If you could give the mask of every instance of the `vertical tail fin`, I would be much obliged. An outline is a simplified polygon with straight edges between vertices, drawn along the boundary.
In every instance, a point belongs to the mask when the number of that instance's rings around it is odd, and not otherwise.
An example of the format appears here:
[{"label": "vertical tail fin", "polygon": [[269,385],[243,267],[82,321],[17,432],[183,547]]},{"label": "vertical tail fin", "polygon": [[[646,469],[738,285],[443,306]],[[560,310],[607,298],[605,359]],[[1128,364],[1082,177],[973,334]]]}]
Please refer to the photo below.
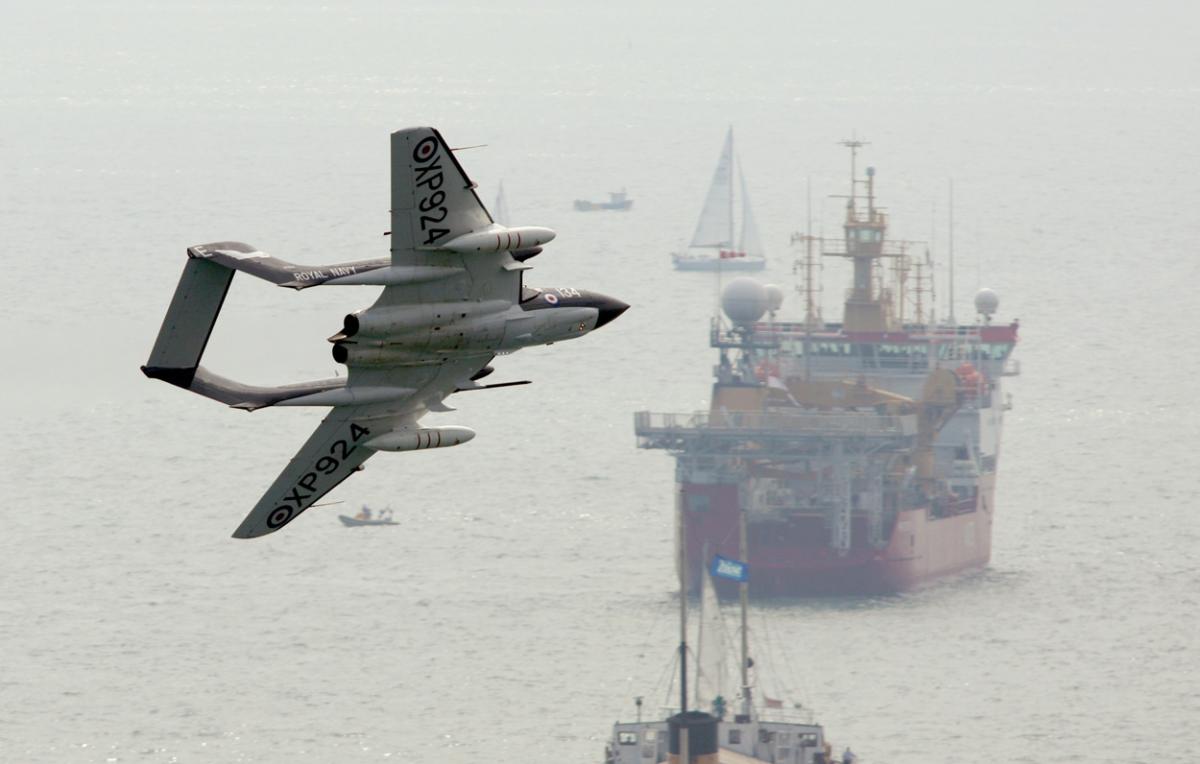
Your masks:
[{"label": "vertical tail fin", "polygon": [[226,296],[235,271],[204,259],[189,257],[147,363],[141,370],[149,377],[160,379],[184,388],[190,386]]},{"label": "vertical tail fin", "polygon": [[148,361],[141,369],[147,377],[161,380],[233,407],[251,411],[288,400],[343,387],[347,380],[338,378],[270,387],[247,385],[215,374],[200,366],[200,361],[212,332],[236,270],[209,257],[193,255],[189,249],[189,256]]}]

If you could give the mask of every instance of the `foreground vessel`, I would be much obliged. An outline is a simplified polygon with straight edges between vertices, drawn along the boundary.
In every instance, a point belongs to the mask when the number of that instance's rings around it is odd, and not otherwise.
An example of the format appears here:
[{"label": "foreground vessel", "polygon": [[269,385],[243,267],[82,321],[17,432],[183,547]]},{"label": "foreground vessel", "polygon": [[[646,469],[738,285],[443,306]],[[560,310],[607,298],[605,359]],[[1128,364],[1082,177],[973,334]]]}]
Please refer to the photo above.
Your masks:
[{"label": "foreground vessel", "polygon": [[[642,697],[637,698],[637,721],[615,724],[605,751],[605,764],[655,764],[659,762],[716,764],[832,764],[835,760],[851,764],[858,758],[848,749],[836,760],[824,730],[798,703],[785,711],[783,700],[767,697],[757,684],[758,670],[749,654],[750,644],[748,583],[753,575],[744,560],[747,536],[746,513],[743,508],[737,530],[741,559],[705,554],[699,561],[704,567],[695,668],[689,675],[688,615],[689,555],[686,545],[677,546],[677,569],[680,573],[680,641],[678,649],[679,705],[660,720],[642,721]],[[740,646],[735,673],[729,671],[724,625],[712,585],[719,580],[736,586],[740,594]],[[687,535],[688,514],[681,511],[676,516],[680,536]]]},{"label": "foreground vessel", "polygon": [[[709,343],[719,354],[709,411],[683,414],[638,412],[635,421],[639,447],[665,449],[676,456],[678,508],[689,516],[683,541],[695,561],[706,547],[722,555],[736,555],[738,514],[745,508],[748,525],[748,560],[756,572],[750,587],[755,594],[787,595],[897,592],[940,577],[984,566],[990,559],[995,487],[1003,414],[1010,406],[1001,389],[1002,378],[1019,372],[1011,358],[1019,326],[992,324],[998,301],[986,288],[976,296],[977,319],[974,323],[937,322],[928,307],[930,264],[908,255],[909,243],[887,241],[887,217],[875,204],[873,167],[859,180],[854,164],[860,141],[846,141],[851,150],[851,185],[841,239],[830,241],[804,234],[793,238],[805,246],[805,256],[797,265],[808,301],[803,322],[776,321],[783,291],[742,277],[726,286],[721,303],[727,319],[714,318]],[[814,297],[815,246],[822,256],[851,259],[854,274],[841,323],[824,323]],[[699,580],[700,567],[691,566],[692,581]]]}]

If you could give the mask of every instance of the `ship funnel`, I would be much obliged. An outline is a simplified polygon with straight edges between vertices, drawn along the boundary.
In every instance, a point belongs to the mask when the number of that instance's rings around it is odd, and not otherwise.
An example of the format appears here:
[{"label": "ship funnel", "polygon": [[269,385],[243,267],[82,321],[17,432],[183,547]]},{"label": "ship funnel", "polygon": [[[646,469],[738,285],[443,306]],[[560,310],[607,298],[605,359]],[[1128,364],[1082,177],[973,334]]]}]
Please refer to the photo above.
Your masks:
[{"label": "ship funnel", "polygon": [[755,279],[747,277],[740,277],[733,280],[722,290],[721,301],[722,311],[736,325],[749,325],[759,320],[769,308],[769,300],[766,287]]},{"label": "ship funnel", "polygon": [[974,303],[977,313],[985,317],[986,321],[990,323],[991,317],[997,310],[999,301],[998,295],[992,290],[987,288],[983,288],[978,291],[974,299]]}]

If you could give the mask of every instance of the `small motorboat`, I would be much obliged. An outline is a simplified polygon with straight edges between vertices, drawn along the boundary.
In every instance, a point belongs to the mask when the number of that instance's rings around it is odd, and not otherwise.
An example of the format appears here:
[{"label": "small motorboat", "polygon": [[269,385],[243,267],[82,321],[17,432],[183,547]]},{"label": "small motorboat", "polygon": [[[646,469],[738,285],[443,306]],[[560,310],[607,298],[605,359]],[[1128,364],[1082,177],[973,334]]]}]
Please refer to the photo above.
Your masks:
[{"label": "small motorboat", "polygon": [[391,508],[372,512],[365,504],[360,512],[354,516],[338,515],[339,520],[347,527],[394,525],[399,525],[392,518],[392,512]]}]

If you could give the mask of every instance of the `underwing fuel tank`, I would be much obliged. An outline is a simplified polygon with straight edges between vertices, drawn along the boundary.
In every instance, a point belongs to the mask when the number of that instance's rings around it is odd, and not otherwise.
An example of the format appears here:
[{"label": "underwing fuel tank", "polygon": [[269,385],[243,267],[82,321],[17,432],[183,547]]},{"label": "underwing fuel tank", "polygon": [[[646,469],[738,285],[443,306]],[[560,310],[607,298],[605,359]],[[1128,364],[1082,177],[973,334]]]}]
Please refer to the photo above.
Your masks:
[{"label": "underwing fuel tank", "polygon": [[364,447],[379,451],[401,452],[455,446],[471,440],[476,436],[475,430],[460,426],[442,426],[430,428],[417,428],[390,432],[372,439],[364,443]]},{"label": "underwing fuel tank", "polygon": [[541,227],[525,227],[507,228],[497,225],[487,229],[462,235],[442,245],[442,248],[459,253],[485,253],[531,249],[552,241],[557,236],[553,230]]}]

